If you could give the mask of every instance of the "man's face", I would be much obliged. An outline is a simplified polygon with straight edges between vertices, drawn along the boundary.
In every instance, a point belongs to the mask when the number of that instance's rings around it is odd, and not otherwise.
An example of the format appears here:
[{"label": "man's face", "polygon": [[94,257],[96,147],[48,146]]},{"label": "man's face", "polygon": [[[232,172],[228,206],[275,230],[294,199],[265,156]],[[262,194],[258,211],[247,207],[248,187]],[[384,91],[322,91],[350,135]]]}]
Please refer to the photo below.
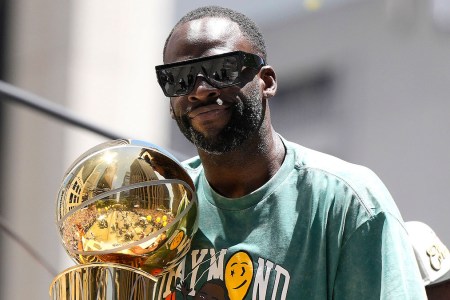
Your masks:
[{"label": "man's face", "polygon": [[[189,95],[171,98],[171,107],[173,111],[173,116],[183,134],[200,149],[209,153],[220,154],[236,149],[246,140],[259,130],[264,114],[262,99],[262,92],[256,70],[247,67],[242,73],[243,83],[238,86],[217,89],[204,80],[201,75],[197,77],[195,87]],[[205,18],[184,23],[176,29],[168,43],[165,55],[165,62],[170,63],[194,58],[214,55],[239,50],[250,52],[254,52],[250,44],[241,33],[237,24],[226,19],[216,18]],[[222,101],[222,105],[216,104],[218,99]]]},{"label": "man's face", "polygon": [[221,285],[206,282],[202,287],[201,290],[196,293],[195,298],[196,300],[201,299],[210,300],[208,299],[223,300],[227,299],[226,294],[227,293],[226,288],[221,286]]}]

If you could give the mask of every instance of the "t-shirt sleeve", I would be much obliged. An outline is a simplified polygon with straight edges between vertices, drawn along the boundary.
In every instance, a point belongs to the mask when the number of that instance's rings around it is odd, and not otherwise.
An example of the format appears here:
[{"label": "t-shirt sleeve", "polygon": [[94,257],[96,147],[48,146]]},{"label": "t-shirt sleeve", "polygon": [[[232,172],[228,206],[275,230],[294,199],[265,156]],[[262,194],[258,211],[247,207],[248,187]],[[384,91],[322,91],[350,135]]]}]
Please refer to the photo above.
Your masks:
[{"label": "t-shirt sleeve", "polygon": [[360,225],[344,244],[340,256],[333,289],[333,299],[338,300],[343,299],[347,300],[358,299],[403,299],[427,299],[413,251],[406,231],[399,220],[389,214],[380,212],[367,221]]}]

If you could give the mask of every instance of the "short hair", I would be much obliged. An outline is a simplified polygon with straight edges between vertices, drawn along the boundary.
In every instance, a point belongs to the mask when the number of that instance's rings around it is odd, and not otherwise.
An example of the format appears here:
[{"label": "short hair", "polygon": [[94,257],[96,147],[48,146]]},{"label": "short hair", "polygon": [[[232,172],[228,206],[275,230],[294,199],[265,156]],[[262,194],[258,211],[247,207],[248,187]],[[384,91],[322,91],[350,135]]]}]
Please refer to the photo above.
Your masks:
[{"label": "short hair", "polygon": [[183,24],[193,20],[209,17],[226,18],[236,23],[239,27],[241,31],[255,49],[260,54],[265,61],[267,60],[267,56],[265,42],[262,34],[255,22],[245,15],[231,9],[218,6],[204,6],[191,11],[186,14],[178,21],[169,34],[165,42],[163,53],[163,57],[165,55],[168,42],[176,28]]}]

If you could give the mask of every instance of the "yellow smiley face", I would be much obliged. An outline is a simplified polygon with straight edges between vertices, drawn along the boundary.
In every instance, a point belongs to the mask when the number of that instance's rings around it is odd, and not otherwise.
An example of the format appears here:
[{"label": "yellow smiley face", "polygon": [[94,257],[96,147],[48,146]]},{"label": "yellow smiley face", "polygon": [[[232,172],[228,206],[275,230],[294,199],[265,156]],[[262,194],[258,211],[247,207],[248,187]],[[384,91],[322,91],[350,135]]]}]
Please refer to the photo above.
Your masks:
[{"label": "yellow smiley face", "polygon": [[170,244],[170,250],[173,250],[177,248],[183,240],[184,236],[185,236],[184,232],[180,230],[175,236]]},{"label": "yellow smiley face", "polygon": [[228,261],[225,268],[225,283],[231,300],[240,300],[244,298],[247,293],[253,278],[253,265],[251,257],[245,252],[241,251],[232,255]]}]

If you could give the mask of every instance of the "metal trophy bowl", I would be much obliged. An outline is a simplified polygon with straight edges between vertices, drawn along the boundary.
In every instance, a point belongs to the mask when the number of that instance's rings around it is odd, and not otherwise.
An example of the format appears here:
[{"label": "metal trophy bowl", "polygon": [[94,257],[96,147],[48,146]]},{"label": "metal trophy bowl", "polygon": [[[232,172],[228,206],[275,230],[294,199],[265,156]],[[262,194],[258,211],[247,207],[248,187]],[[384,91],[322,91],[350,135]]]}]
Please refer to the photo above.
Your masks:
[{"label": "metal trophy bowl", "polygon": [[192,181],[181,165],[166,151],[152,144],[133,140],[116,140],[101,144],[89,150],[78,158],[65,174],[57,198],[56,221],[63,245],[70,256],[78,265],[64,271],[55,278],[50,287],[50,298],[70,300],[125,299],[153,299],[154,287],[159,276],[177,265],[189,250],[192,237],[197,229],[197,202]]}]

